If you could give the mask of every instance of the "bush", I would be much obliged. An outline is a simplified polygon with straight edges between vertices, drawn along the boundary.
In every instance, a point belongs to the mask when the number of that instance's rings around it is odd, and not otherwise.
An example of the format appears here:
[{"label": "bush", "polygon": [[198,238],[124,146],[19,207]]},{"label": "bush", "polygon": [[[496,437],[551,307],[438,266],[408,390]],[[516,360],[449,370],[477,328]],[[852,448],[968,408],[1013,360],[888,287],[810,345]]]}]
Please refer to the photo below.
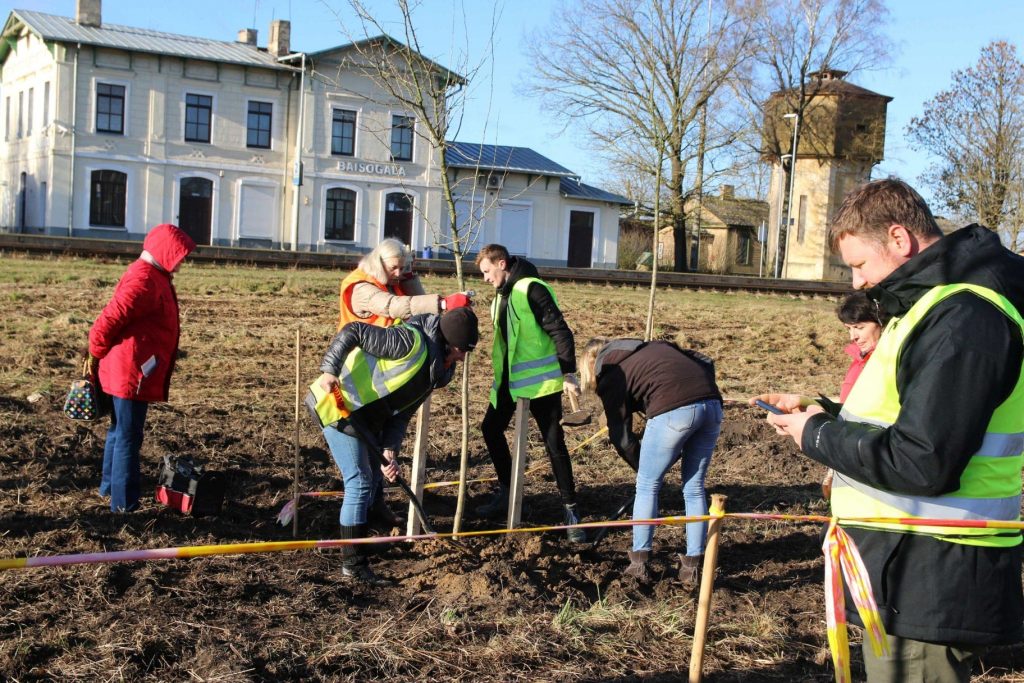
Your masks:
[{"label": "bush", "polygon": [[617,265],[618,269],[637,270],[637,262],[643,252],[650,252],[652,247],[652,234],[646,230],[621,230],[618,242],[618,261]]}]

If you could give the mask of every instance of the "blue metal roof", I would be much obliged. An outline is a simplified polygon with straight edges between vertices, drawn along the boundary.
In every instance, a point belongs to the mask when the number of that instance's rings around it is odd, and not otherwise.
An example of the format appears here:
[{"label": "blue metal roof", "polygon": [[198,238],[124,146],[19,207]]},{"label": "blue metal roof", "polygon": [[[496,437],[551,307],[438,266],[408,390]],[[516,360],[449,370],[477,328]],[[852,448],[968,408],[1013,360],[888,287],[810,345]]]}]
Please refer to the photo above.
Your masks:
[{"label": "blue metal roof", "polygon": [[254,46],[237,42],[221,41],[111,24],[104,24],[98,27],[80,25],[70,18],[33,11],[13,10],[3,29],[5,34],[19,21],[44,40],[65,43],[73,43],[141,52],[280,70],[291,71],[291,67],[281,64],[269,53]]},{"label": "blue metal roof", "polygon": [[529,148],[524,147],[504,146],[448,141],[447,161],[449,166],[456,168],[468,168],[564,177],[576,177],[575,173]]},{"label": "blue metal roof", "polygon": [[560,181],[560,191],[563,196],[570,198],[586,199],[628,205],[634,205],[633,201],[621,195],[609,192],[596,187],[585,184],[574,178],[562,178]]}]

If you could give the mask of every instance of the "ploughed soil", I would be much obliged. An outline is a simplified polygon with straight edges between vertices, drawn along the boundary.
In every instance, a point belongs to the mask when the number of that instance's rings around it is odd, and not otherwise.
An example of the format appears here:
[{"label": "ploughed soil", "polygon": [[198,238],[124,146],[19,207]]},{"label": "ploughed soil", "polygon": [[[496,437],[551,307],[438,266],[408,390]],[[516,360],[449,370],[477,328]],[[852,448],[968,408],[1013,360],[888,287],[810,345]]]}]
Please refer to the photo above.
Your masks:
[{"label": "ploughed soil", "polygon": [[[684,549],[684,528],[667,525],[656,530],[652,584],[622,578],[630,531],[614,528],[597,548],[569,542],[562,531],[377,545],[371,562],[394,585],[375,589],[341,579],[339,551],[317,550],[0,571],[0,677],[9,680],[390,680],[672,681],[685,679],[690,662],[698,595],[677,582],[674,555]],[[302,382],[315,378],[320,355],[332,332],[338,273],[187,266],[177,277],[183,324],[182,350],[169,404],[152,405],[143,448],[143,508],[115,516],[97,493],[105,427],[72,423],[60,411],[91,321],[108,298],[124,264],[76,260],[35,260],[0,257],[0,297],[6,310],[0,331],[0,558],[293,539],[274,517],[292,495],[295,427],[295,329],[299,329]],[[833,679],[824,621],[819,524],[727,519],[721,527],[720,552],[703,666],[707,681],[825,681]],[[766,389],[835,390],[845,367],[843,333],[827,300],[659,290],[656,335],[701,349],[716,358],[722,391],[732,399]],[[728,511],[828,514],[818,486],[823,470],[767,427],[762,412],[730,400],[707,482],[709,493],[725,494]],[[594,423],[566,429],[584,521],[606,520],[632,493],[632,474],[603,438],[578,447],[600,427]],[[580,347],[590,335],[640,336],[648,291],[558,283],[557,290]],[[227,478],[227,496],[220,515],[187,518],[151,500],[161,456],[191,455]],[[454,384],[434,395],[429,436],[429,481],[455,480],[459,466],[459,389]],[[523,526],[559,524],[561,508],[535,428],[530,446]],[[470,477],[492,475],[478,432],[490,384],[488,329],[471,364]],[[338,475],[321,437],[304,414],[300,418],[301,490],[341,490]],[[339,499],[304,499],[299,514],[300,539],[336,538]],[[976,681],[1024,680],[1024,648],[993,650],[976,671]],[[451,530],[456,507],[455,487],[429,490],[423,499],[432,523],[439,531]],[[678,468],[668,476],[661,500],[662,515],[683,515]],[[469,511],[486,498],[489,483],[470,486]],[[447,279],[426,282],[431,291],[452,291],[457,284]],[[467,515],[463,531],[498,528]],[[489,287],[477,307],[486,329]],[[855,678],[863,678],[858,645],[853,650]],[[401,493],[391,492],[388,500],[405,512]]]}]

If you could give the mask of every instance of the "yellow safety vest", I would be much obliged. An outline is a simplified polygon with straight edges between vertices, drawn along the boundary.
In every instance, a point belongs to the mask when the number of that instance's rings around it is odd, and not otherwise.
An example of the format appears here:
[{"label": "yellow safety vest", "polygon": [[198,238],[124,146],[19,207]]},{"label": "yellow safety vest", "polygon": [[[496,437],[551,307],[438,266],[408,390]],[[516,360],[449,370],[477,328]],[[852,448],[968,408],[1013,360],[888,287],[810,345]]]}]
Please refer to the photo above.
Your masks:
[{"label": "yellow safety vest", "polygon": [[506,310],[507,345],[498,328],[498,318],[502,296],[498,294],[491,303],[491,316],[495,332],[492,348],[492,363],[494,370],[494,381],[490,394],[490,404],[497,408],[497,392],[504,378],[505,360],[507,356],[510,375],[508,384],[512,398],[534,398],[560,392],[563,387],[563,378],[554,341],[541,327],[530,309],[527,293],[529,286],[535,282],[547,288],[556,303],[554,292],[548,284],[537,278],[524,278],[517,282],[509,295]]},{"label": "yellow safety vest", "polygon": [[[1020,521],[1021,473],[1024,462],[1024,371],[1018,368],[1018,379],[1012,394],[993,412],[980,448],[971,458],[961,477],[958,490],[939,496],[912,496],[877,489],[837,472],[834,479],[831,498],[833,514],[841,518],[866,517]],[[936,304],[957,293],[969,292],[990,302],[1024,330],[1024,319],[1006,298],[987,288],[966,284],[950,284],[931,288],[903,317],[890,320],[877,346],[842,408],[841,419],[888,427],[896,421],[901,407],[896,381],[899,356],[905,342],[919,323]],[[1009,547],[1021,544],[1021,533],[999,529],[922,526],[855,522],[848,525],[865,528],[920,533],[951,542],[976,546]]]},{"label": "yellow safety vest", "polygon": [[[398,359],[382,359],[369,354],[359,348],[353,349],[346,357],[339,375],[340,389],[328,395],[315,381],[310,387],[315,403],[315,409],[323,425],[332,424],[365,406],[390,394],[406,384],[423,365],[427,358],[428,352],[423,333],[412,327],[414,334],[413,347],[407,355]],[[404,324],[399,321],[396,326]]]}]

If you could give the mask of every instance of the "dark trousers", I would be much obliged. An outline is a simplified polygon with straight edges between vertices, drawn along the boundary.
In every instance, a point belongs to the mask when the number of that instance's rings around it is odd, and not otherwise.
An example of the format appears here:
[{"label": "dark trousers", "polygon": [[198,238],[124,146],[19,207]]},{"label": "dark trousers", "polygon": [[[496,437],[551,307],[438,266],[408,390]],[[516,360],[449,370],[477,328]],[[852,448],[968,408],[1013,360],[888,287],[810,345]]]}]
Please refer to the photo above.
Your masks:
[{"label": "dark trousers", "polygon": [[[563,429],[560,421],[562,417],[561,391],[547,396],[530,399],[529,405],[530,411],[543,437],[547,454],[550,460],[556,483],[564,503],[569,504],[575,503],[575,488],[571,463],[565,442]],[[481,426],[483,437],[500,482],[506,486],[510,486],[512,461],[510,450],[505,433],[514,415],[516,403],[506,389],[498,392],[498,407],[489,405]]]},{"label": "dark trousers", "polygon": [[888,639],[890,651],[889,657],[876,657],[866,636],[862,647],[868,683],[967,683],[971,680],[972,663],[989,649],[982,646],[964,646],[930,643],[889,635]]}]

